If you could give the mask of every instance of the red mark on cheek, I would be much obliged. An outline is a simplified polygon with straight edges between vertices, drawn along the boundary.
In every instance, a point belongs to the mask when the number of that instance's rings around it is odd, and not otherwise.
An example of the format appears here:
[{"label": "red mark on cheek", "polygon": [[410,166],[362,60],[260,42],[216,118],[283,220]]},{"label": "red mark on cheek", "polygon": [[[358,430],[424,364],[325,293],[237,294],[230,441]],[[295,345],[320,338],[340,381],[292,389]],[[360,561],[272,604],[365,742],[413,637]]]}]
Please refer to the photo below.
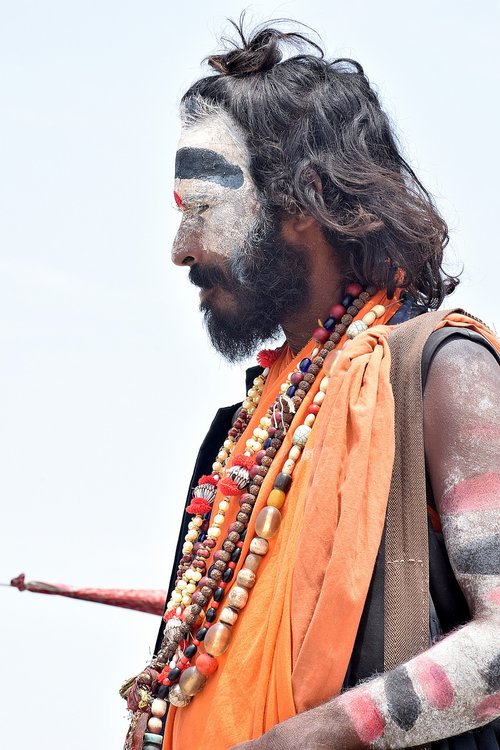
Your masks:
[{"label": "red mark on cheek", "polygon": [[415,675],[426,699],[430,705],[440,710],[448,708],[453,704],[455,696],[452,686],[443,668],[428,658],[422,657],[415,662]]},{"label": "red mark on cheek", "polygon": [[356,691],[345,693],[340,699],[344,709],[348,715],[353,726],[360,739],[364,744],[368,745],[375,741],[383,733],[385,726],[384,720],[376,704],[368,694]]},{"label": "red mark on cheek", "polygon": [[441,503],[441,512],[445,514],[451,514],[472,511],[495,509],[500,508],[500,474],[496,473],[490,473],[469,478],[461,482],[447,492],[444,496]]},{"label": "red mark on cheek", "polygon": [[498,716],[500,713],[500,693],[496,693],[483,699],[475,709],[475,714],[478,720],[484,720],[489,718]]},{"label": "red mark on cheek", "polygon": [[174,199],[177,206],[177,207],[181,208],[183,207],[183,203],[182,199],[179,194],[175,191],[174,192]]}]

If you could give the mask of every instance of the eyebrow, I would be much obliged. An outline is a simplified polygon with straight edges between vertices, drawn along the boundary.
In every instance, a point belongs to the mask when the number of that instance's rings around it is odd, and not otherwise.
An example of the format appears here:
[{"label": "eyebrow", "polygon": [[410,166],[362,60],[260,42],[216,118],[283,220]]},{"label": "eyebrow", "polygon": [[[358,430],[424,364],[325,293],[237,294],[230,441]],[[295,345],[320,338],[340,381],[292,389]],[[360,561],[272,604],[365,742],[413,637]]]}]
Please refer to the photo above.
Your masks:
[{"label": "eyebrow", "polygon": [[175,178],[204,180],[210,182],[215,183],[227,188],[236,189],[242,186],[244,181],[243,173],[240,167],[229,162],[220,154],[211,150],[201,148],[183,147],[177,151],[175,166]]}]

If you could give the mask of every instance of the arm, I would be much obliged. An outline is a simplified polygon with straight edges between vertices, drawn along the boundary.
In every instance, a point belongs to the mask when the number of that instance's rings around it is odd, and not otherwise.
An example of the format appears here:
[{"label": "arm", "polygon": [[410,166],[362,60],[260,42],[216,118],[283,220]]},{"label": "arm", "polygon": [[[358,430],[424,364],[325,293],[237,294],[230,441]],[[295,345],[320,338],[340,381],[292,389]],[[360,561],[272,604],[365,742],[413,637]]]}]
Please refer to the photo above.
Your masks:
[{"label": "arm", "polygon": [[297,737],[303,750],[326,750],[330,748],[349,750],[371,746],[378,748],[402,748],[426,743],[480,726],[500,715],[500,453],[498,448],[500,433],[500,369],[487,349],[464,339],[448,343],[437,352],[430,368],[424,400],[424,433],[428,466],[443,525],[443,532],[452,566],[469,604],[473,620],[441,640],[428,650],[392,671],[370,680],[336,698],[276,726],[260,739],[238,745],[238,750],[290,750],[297,746]]}]

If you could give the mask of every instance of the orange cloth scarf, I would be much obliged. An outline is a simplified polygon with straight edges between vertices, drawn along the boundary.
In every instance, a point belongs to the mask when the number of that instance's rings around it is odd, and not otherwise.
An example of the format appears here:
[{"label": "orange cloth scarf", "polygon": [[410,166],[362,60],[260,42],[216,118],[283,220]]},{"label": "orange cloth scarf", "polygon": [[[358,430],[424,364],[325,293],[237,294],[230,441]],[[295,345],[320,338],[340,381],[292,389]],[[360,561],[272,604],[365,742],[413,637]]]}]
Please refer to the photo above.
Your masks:
[{"label": "orange cloth scarf", "polygon": [[[234,628],[231,646],[219,660],[219,668],[188,707],[181,709],[170,708],[162,750],[226,750],[239,742],[258,737],[278,723],[339,693],[354,644],[382,534],[394,456],[394,407],[390,379],[390,355],[387,339],[392,327],[383,325],[396,311],[391,305],[377,326],[350,342],[333,370],[325,398],[306,447],[294,470],[292,486],[282,509],[283,519],[280,528],[258,570],[256,584]],[[286,348],[272,367],[260,403],[235,452],[242,453],[247,440],[273,400],[286,376],[313,349],[310,342],[294,359]],[[292,444],[293,427],[286,437],[264,481],[249,526],[238,569],[242,566],[254,531],[254,520],[270,491]],[[322,378],[320,374],[301,406],[295,424],[301,424]],[[236,502],[226,514],[222,539],[238,510]],[[371,300],[361,314],[387,300],[381,291]],[[471,320],[455,314],[450,317],[450,325],[471,325]],[[472,321],[473,328],[490,338],[488,330]]]}]

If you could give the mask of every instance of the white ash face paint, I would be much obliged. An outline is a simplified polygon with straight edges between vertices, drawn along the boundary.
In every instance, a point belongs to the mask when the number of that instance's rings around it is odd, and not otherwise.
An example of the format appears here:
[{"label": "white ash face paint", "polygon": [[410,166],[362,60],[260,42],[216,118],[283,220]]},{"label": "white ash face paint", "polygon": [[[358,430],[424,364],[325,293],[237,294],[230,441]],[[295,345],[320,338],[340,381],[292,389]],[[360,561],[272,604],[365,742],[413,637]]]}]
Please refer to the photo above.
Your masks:
[{"label": "white ash face paint", "polygon": [[254,185],[249,174],[249,153],[240,130],[228,115],[219,109],[197,121],[183,123],[176,161],[176,176],[174,188],[181,201],[182,220],[172,251],[173,259],[179,263],[188,256],[192,256],[197,260],[215,255],[227,258],[244,246],[255,226],[259,208]]}]

